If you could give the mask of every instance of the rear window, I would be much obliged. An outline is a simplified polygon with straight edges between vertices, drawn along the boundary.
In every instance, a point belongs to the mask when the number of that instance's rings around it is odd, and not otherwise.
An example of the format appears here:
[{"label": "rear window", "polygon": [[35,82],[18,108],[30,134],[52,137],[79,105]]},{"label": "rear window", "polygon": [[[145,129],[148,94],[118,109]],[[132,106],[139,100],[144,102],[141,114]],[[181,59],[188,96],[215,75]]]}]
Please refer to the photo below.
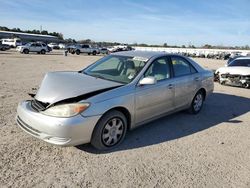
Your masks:
[{"label": "rear window", "polygon": [[172,57],[171,56],[174,71],[174,75],[177,77],[182,76],[189,75],[197,72],[191,64],[184,59],[180,57],[174,57],[176,56]]}]

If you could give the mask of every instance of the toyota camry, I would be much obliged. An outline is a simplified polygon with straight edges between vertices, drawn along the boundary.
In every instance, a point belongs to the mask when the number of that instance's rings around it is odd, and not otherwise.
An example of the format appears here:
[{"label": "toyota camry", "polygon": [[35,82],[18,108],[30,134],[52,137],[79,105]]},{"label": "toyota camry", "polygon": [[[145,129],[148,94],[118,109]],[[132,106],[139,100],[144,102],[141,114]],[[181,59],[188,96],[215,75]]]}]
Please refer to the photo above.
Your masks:
[{"label": "toyota camry", "polygon": [[111,54],[100,59],[83,70],[67,72],[50,72],[46,74],[36,94],[32,95],[33,99],[20,102],[18,106],[16,120],[19,126],[26,132],[33,136],[52,144],[64,146],[70,146],[90,143],[96,148],[100,150],[106,150],[114,147],[121,143],[124,139],[127,131],[158,118],[178,111],[187,109],[191,113],[195,114],[199,113],[207,96],[212,92],[214,87],[213,80],[213,72],[204,69],[191,59],[183,56],[158,52],[126,51]]}]

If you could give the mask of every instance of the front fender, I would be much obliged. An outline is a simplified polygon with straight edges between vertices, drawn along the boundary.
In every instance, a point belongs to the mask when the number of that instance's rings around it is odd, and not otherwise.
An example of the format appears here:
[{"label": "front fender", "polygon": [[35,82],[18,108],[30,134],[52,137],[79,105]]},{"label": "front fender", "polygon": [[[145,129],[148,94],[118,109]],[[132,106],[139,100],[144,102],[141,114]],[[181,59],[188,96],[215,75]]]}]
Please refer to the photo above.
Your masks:
[{"label": "front fender", "polygon": [[134,102],[135,100],[135,95],[133,94],[128,94],[130,95],[126,95],[117,97],[102,101],[98,102],[91,103],[89,108],[81,114],[85,117],[92,116],[102,115],[108,111],[114,108],[120,107],[124,108],[129,111],[129,112],[131,116],[131,120],[132,124],[134,122],[135,110]]}]

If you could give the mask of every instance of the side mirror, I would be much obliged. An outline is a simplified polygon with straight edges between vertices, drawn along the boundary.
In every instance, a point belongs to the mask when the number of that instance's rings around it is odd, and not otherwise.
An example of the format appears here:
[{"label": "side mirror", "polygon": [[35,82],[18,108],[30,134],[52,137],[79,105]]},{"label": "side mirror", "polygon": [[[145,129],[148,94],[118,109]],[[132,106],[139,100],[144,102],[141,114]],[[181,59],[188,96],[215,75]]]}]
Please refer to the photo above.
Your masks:
[{"label": "side mirror", "polygon": [[144,78],[139,81],[139,85],[152,85],[157,83],[157,82],[156,78],[152,76],[149,76]]}]

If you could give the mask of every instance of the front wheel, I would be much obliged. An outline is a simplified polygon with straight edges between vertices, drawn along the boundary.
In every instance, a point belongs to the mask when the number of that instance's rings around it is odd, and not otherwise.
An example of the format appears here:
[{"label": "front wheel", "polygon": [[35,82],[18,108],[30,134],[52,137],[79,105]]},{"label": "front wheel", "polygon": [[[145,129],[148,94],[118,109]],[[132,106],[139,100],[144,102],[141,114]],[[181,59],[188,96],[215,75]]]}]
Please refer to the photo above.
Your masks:
[{"label": "front wheel", "polygon": [[104,115],[98,122],[96,126],[92,135],[91,142],[92,146],[99,150],[105,150],[112,149],[123,141],[125,137],[127,129],[127,119],[124,114],[119,111],[113,110]]},{"label": "front wheel", "polygon": [[95,55],[98,53],[95,51],[94,50],[92,54]]},{"label": "front wheel", "polygon": [[24,54],[28,54],[29,52],[29,50],[28,49],[24,49],[23,52]]},{"label": "front wheel", "polygon": [[203,104],[204,100],[204,96],[205,97],[203,92],[202,91],[198,91],[192,101],[191,105],[189,109],[189,112],[193,114],[197,114],[201,111]]}]

